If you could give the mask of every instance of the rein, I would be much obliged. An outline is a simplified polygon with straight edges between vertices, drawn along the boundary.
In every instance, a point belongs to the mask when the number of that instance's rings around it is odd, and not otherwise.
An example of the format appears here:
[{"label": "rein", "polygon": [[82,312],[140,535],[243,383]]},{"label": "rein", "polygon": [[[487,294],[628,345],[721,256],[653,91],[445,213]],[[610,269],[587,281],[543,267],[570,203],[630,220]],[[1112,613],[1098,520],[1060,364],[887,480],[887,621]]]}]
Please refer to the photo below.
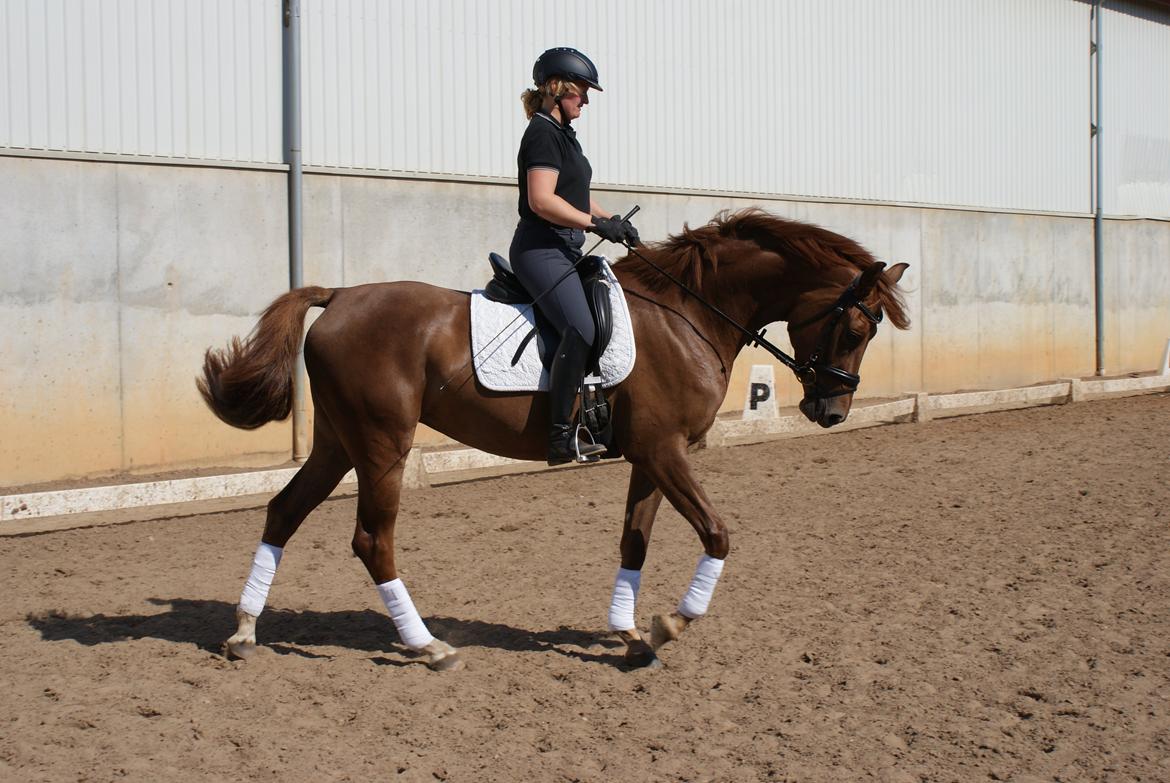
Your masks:
[{"label": "rein", "polygon": [[[636,248],[626,244],[628,250],[732,326],[747,338],[747,344],[761,347],[792,371],[799,382],[805,386],[812,386],[820,400],[854,393],[860,383],[860,376],[824,362],[820,359],[826,351],[833,332],[840,321],[849,310],[855,307],[872,323],[879,324],[884,316],[880,312],[876,314],[857,297],[857,287],[861,277],[860,272],[832,305],[815,315],[796,324],[790,324],[790,329],[799,329],[830,316],[815,350],[805,362],[799,362],[765,338],[766,329],[754,331],[743,326],[668,272],[638,252]],[[823,393],[818,384],[818,374],[822,374],[841,383],[844,389],[832,393]]]}]

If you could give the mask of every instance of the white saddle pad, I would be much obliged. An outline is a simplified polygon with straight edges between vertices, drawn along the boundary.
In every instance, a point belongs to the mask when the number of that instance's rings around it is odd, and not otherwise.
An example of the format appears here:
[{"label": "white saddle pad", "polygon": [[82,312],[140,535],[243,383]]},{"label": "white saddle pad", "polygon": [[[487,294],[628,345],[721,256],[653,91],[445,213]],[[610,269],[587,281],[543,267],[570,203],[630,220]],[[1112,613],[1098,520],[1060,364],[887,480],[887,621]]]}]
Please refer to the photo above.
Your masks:
[{"label": "white saddle pad", "polygon": [[[535,315],[532,305],[508,305],[486,299],[482,290],[474,290],[471,296],[471,334],[474,370],[480,383],[490,390],[508,392],[533,391],[547,391],[549,387],[548,373],[542,362],[536,337],[529,339],[517,362],[513,366],[513,360],[520,345],[535,327]],[[626,378],[632,370],[636,355],[628,307],[622,290],[607,261],[603,266],[605,278],[609,285],[613,324],[612,337],[599,362],[603,388],[612,387]]]}]

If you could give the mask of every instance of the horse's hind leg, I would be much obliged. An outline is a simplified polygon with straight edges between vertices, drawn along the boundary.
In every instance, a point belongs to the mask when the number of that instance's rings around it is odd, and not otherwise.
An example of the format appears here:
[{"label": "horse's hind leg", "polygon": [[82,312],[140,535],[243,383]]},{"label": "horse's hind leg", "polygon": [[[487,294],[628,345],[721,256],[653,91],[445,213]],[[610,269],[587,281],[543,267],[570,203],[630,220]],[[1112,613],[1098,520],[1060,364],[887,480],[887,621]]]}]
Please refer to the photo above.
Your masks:
[{"label": "horse's hind leg", "polygon": [[[399,504],[405,459],[410,447],[409,438],[407,443],[395,445],[371,442],[365,452],[371,457],[369,464],[358,466],[359,495],[357,520],[353,543],[354,552],[364,563],[389,613],[401,640],[406,646],[422,654],[427,665],[434,670],[453,670],[462,668],[463,663],[456,649],[431,635],[416,609],[404,583],[397,575],[394,551],[394,530]],[[379,453],[388,455],[379,459]]]},{"label": "horse's hind leg", "polygon": [[264,532],[254,558],[252,569],[244,588],[236,614],[238,625],[237,632],[226,641],[224,646],[227,656],[245,659],[254,652],[256,644],[256,621],[264,607],[270,587],[285,546],[311,511],[326,499],[352,465],[323,412],[318,409],[314,430],[314,444],[309,458],[284,489],[269,502]]}]

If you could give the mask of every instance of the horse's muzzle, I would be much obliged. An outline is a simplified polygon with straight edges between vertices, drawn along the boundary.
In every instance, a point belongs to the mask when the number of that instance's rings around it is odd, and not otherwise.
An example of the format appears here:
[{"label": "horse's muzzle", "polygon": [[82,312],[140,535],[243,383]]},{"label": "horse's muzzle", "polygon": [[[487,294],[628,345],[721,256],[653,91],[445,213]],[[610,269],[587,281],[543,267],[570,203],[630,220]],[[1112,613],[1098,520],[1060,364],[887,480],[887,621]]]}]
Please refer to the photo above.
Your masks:
[{"label": "horse's muzzle", "polygon": [[843,396],[825,398],[805,396],[799,404],[799,408],[806,418],[824,428],[832,427],[845,421],[849,411],[849,404],[845,401]]}]

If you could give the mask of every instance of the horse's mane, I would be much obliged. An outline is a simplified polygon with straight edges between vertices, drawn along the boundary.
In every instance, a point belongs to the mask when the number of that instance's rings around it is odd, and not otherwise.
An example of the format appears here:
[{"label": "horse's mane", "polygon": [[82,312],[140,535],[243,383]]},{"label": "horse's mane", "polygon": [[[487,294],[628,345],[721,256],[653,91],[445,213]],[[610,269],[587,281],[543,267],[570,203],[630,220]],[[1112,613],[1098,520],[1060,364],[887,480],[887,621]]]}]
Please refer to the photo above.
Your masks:
[{"label": "horse's mane", "polygon": [[[871,253],[853,240],[813,224],[779,217],[757,208],[748,208],[737,212],[722,211],[706,224],[694,229],[685,224],[682,233],[669,236],[666,240],[642,246],[638,250],[693,290],[701,291],[705,278],[713,278],[718,274],[720,246],[735,240],[749,240],[786,258],[803,260],[814,268],[825,269],[848,264],[861,272],[876,262]],[[909,327],[909,317],[898,288],[880,277],[875,296],[878,304],[896,327],[903,329]],[[621,263],[622,270],[648,291],[661,292],[674,285],[654,269],[631,255]]]}]

